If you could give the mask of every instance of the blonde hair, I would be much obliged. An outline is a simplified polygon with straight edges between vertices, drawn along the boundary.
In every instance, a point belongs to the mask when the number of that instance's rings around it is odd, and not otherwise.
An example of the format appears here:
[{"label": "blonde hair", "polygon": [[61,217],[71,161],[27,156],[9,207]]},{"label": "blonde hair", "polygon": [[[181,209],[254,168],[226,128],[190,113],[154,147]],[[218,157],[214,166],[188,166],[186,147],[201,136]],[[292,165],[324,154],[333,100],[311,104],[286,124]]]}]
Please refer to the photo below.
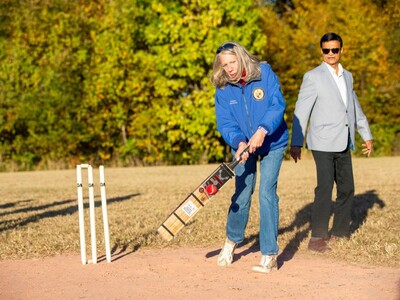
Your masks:
[{"label": "blonde hair", "polygon": [[[246,82],[256,79],[258,79],[261,75],[260,61],[257,56],[250,54],[243,46],[238,43],[234,42],[225,42],[218,48],[217,53],[214,59],[213,66],[213,72],[212,76],[211,81],[214,86],[218,88],[222,88],[229,83],[233,84],[237,84],[242,78],[243,71],[245,70],[247,75],[242,79]],[[237,59],[238,65],[238,70],[237,74],[235,78],[230,78],[223,68],[220,61],[220,54],[228,54],[235,55]]]}]

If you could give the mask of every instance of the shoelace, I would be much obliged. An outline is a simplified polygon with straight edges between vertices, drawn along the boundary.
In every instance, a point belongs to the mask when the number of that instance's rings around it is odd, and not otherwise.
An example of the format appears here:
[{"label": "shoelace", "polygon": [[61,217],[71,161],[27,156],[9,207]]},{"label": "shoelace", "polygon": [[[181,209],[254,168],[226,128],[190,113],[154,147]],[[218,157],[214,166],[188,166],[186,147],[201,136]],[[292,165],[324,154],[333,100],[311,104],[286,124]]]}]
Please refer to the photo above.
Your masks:
[{"label": "shoelace", "polygon": [[262,255],[260,263],[260,265],[265,266],[267,266],[273,259],[274,258],[268,255]]},{"label": "shoelace", "polygon": [[230,256],[228,257],[232,256],[233,248],[234,250],[234,245],[233,245],[226,243],[223,247],[223,249],[221,257],[222,258],[226,259],[224,258],[228,256]]}]

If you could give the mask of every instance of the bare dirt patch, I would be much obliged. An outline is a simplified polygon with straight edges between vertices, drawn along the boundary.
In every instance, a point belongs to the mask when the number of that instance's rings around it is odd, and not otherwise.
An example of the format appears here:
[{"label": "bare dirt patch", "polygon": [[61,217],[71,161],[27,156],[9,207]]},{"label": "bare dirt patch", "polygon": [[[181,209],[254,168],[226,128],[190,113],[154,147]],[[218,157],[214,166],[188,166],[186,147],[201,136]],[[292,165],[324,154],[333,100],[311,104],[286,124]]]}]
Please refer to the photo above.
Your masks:
[{"label": "bare dirt patch", "polygon": [[147,250],[142,250],[132,253],[114,254],[112,263],[108,264],[104,259],[96,265],[80,265],[80,256],[60,256],[30,260],[4,261],[0,262],[0,299],[179,299],[387,299],[400,300],[400,270],[395,268],[353,265],[337,261],[325,256],[302,251],[296,253],[294,257],[279,256],[280,270],[267,275],[253,273],[251,269],[252,265],[258,263],[258,254],[255,249],[243,247],[237,249],[234,264],[225,268],[216,266],[216,258],[220,248],[214,248],[190,248]]}]

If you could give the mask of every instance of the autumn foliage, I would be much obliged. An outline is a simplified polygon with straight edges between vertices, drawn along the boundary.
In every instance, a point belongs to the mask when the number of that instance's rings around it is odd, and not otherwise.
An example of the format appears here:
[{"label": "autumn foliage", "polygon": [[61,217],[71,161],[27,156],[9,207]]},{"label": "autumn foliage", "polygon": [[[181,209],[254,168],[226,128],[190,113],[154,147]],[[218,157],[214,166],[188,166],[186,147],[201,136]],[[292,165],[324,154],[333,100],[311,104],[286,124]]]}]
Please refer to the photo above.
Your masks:
[{"label": "autumn foliage", "polygon": [[0,0],[0,170],[11,170],[46,168],[68,168],[79,162],[103,163],[121,166],[134,165],[193,164],[223,161],[228,158],[228,149],[216,130],[214,111],[214,89],[209,79],[216,48],[227,40],[237,41],[264,60],[269,62],[279,77],[288,106],[286,118],[290,127],[295,102],[303,74],[320,63],[319,39],[325,32],[332,31],[340,34],[344,40],[343,66],[353,73],[356,91],[370,122],[376,145],[376,155],[391,155],[399,153],[399,121],[400,73],[398,66],[400,58],[400,10],[398,1],[347,0],[343,1],[265,1],[175,0],[163,1],[141,0],[52,0]]}]

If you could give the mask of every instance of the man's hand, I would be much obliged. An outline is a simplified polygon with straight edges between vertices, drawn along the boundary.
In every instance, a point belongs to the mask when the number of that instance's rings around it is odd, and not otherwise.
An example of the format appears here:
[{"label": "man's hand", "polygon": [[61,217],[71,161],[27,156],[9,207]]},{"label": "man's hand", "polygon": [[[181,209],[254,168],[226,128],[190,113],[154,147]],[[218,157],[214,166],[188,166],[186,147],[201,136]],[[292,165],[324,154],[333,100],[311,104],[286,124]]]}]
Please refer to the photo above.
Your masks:
[{"label": "man's hand", "polygon": [[373,141],[371,140],[367,140],[369,141],[365,141],[365,143],[361,145],[363,146],[362,153],[367,155],[369,157],[373,151],[374,147],[373,145]]},{"label": "man's hand", "polygon": [[297,146],[291,146],[290,150],[290,154],[293,159],[294,159],[295,163],[297,163],[297,160],[301,160],[301,147]]}]

